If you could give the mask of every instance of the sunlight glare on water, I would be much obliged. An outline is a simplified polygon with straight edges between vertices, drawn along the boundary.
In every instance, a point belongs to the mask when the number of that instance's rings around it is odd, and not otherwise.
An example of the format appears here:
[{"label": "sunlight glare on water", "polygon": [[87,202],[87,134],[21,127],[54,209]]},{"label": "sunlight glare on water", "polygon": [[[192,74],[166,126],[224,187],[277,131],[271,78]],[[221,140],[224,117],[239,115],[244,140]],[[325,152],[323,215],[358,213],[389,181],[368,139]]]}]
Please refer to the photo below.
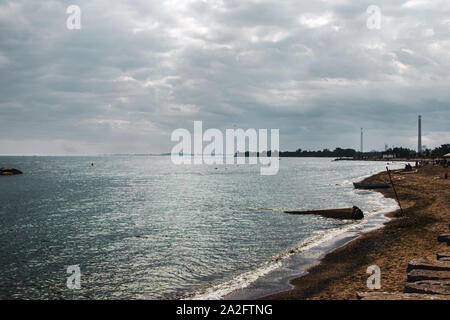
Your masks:
[{"label": "sunlight glare on water", "polygon": [[[235,278],[258,268],[290,248],[324,230],[332,230],[352,222],[309,216],[284,215],[284,209],[319,209],[357,205],[366,212],[377,211],[385,205],[377,193],[354,191],[352,182],[366,175],[384,170],[386,162],[332,161],[328,159],[306,158],[281,158],[279,174],[272,176],[260,176],[258,165],[189,165],[175,166],[168,157],[122,156],[103,156],[98,157],[0,157],[2,165],[18,168],[25,174],[0,178],[0,255],[1,259],[0,276],[0,296],[7,298],[70,298],[123,299],[146,298],[152,299],[178,298]],[[66,288],[67,270],[68,265],[79,265],[81,270],[81,289],[74,291]]]}]

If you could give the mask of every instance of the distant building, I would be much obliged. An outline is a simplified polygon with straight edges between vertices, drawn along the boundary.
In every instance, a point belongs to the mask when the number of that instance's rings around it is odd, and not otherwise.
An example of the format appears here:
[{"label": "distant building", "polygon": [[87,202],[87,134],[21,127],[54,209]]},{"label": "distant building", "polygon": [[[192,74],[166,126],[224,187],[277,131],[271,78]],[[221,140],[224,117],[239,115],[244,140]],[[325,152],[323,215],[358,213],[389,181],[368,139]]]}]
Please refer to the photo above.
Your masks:
[{"label": "distant building", "polygon": [[394,154],[383,154],[382,157],[384,159],[392,159],[396,158],[396,155]]}]

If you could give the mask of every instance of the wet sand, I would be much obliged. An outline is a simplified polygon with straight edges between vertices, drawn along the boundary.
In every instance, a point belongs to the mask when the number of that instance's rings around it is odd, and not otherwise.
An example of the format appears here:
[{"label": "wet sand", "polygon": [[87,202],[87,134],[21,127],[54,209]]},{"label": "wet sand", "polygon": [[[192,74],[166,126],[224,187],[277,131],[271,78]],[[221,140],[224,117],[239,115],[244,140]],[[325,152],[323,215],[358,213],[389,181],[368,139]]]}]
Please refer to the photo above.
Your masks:
[{"label": "wet sand", "polygon": [[[394,171],[392,175],[405,215],[398,218],[399,211],[388,214],[391,219],[382,228],[366,233],[342,247],[335,250],[324,257],[319,264],[308,270],[308,274],[302,277],[291,280],[292,290],[270,295],[263,298],[283,300],[288,299],[313,299],[342,300],[356,299],[356,291],[369,291],[366,282],[369,275],[365,272],[370,265],[378,265],[381,270],[381,292],[402,292],[406,282],[406,269],[409,261],[415,258],[424,258],[435,259],[437,252],[444,252],[450,250],[446,244],[437,242],[437,238],[440,233],[448,232],[450,219],[450,179],[443,179],[445,172],[450,172],[450,168],[436,167],[429,165],[419,169],[417,173],[398,173]],[[387,182],[389,178],[386,172],[381,172],[364,180],[365,183],[374,183]],[[391,198],[395,198],[394,191],[390,188],[375,190]]]}]

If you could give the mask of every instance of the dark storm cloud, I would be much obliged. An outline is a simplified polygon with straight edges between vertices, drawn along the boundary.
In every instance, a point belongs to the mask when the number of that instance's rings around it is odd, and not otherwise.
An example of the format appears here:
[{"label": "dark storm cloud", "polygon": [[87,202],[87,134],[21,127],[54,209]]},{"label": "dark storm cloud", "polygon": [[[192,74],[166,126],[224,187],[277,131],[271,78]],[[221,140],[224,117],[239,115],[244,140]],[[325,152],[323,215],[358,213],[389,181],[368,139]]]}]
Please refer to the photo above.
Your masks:
[{"label": "dark storm cloud", "polygon": [[[424,119],[424,144],[430,147],[449,142],[449,92],[450,6],[447,1],[330,1],[92,1],[5,1],[0,4],[0,153],[92,153],[115,152],[166,152],[171,149],[170,132],[179,127],[192,128],[192,120],[204,120],[204,127],[229,128],[280,128],[282,149],[310,148],[358,147],[360,126],[366,129],[366,148],[383,148],[385,143],[415,147],[417,114],[422,114]],[[367,7],[374,4],[382,9],[381,30],[370,30],[366,27]],[[68,30],[66,8],[73,3],[81,7],[81,30]]]}]

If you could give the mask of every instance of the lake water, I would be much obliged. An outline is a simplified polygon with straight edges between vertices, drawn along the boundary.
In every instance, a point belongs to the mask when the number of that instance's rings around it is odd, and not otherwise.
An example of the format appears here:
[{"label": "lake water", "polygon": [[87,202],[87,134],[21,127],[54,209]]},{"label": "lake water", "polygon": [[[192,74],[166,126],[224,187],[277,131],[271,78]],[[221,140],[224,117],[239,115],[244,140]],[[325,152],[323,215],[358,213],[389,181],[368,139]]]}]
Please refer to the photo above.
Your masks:
[{"label": "lake water", "polygon": [[[152,299],[254,297],[279,289],[280,281],[302,271],[300,266],[315,259],[328,248],[338,243],[349,230],[356,232],[381,224],[380,212],[396,208],[395,202],[373,192],[353,190],[352,182],[385,169],[386,162],[333,161],[327,158],[281,158],[279,174],[272,176],[261,176],[257,165],[173,165],[170,157],[128,156],[65,157],[9,157],[1,156],[0,166],[17,168],[23,171],[23,175],[0,177],[0,298],[56,299]],[[357,204],[368,216],[361,222],[343,221],[314,216],[284,215],[285,209],[321,209],[333,207],[349,207]],[[79,265],[81,272],[81,290],[67,289],[67,266]],[[390,164],[390,168],[403,167],[402,163]]]}]

